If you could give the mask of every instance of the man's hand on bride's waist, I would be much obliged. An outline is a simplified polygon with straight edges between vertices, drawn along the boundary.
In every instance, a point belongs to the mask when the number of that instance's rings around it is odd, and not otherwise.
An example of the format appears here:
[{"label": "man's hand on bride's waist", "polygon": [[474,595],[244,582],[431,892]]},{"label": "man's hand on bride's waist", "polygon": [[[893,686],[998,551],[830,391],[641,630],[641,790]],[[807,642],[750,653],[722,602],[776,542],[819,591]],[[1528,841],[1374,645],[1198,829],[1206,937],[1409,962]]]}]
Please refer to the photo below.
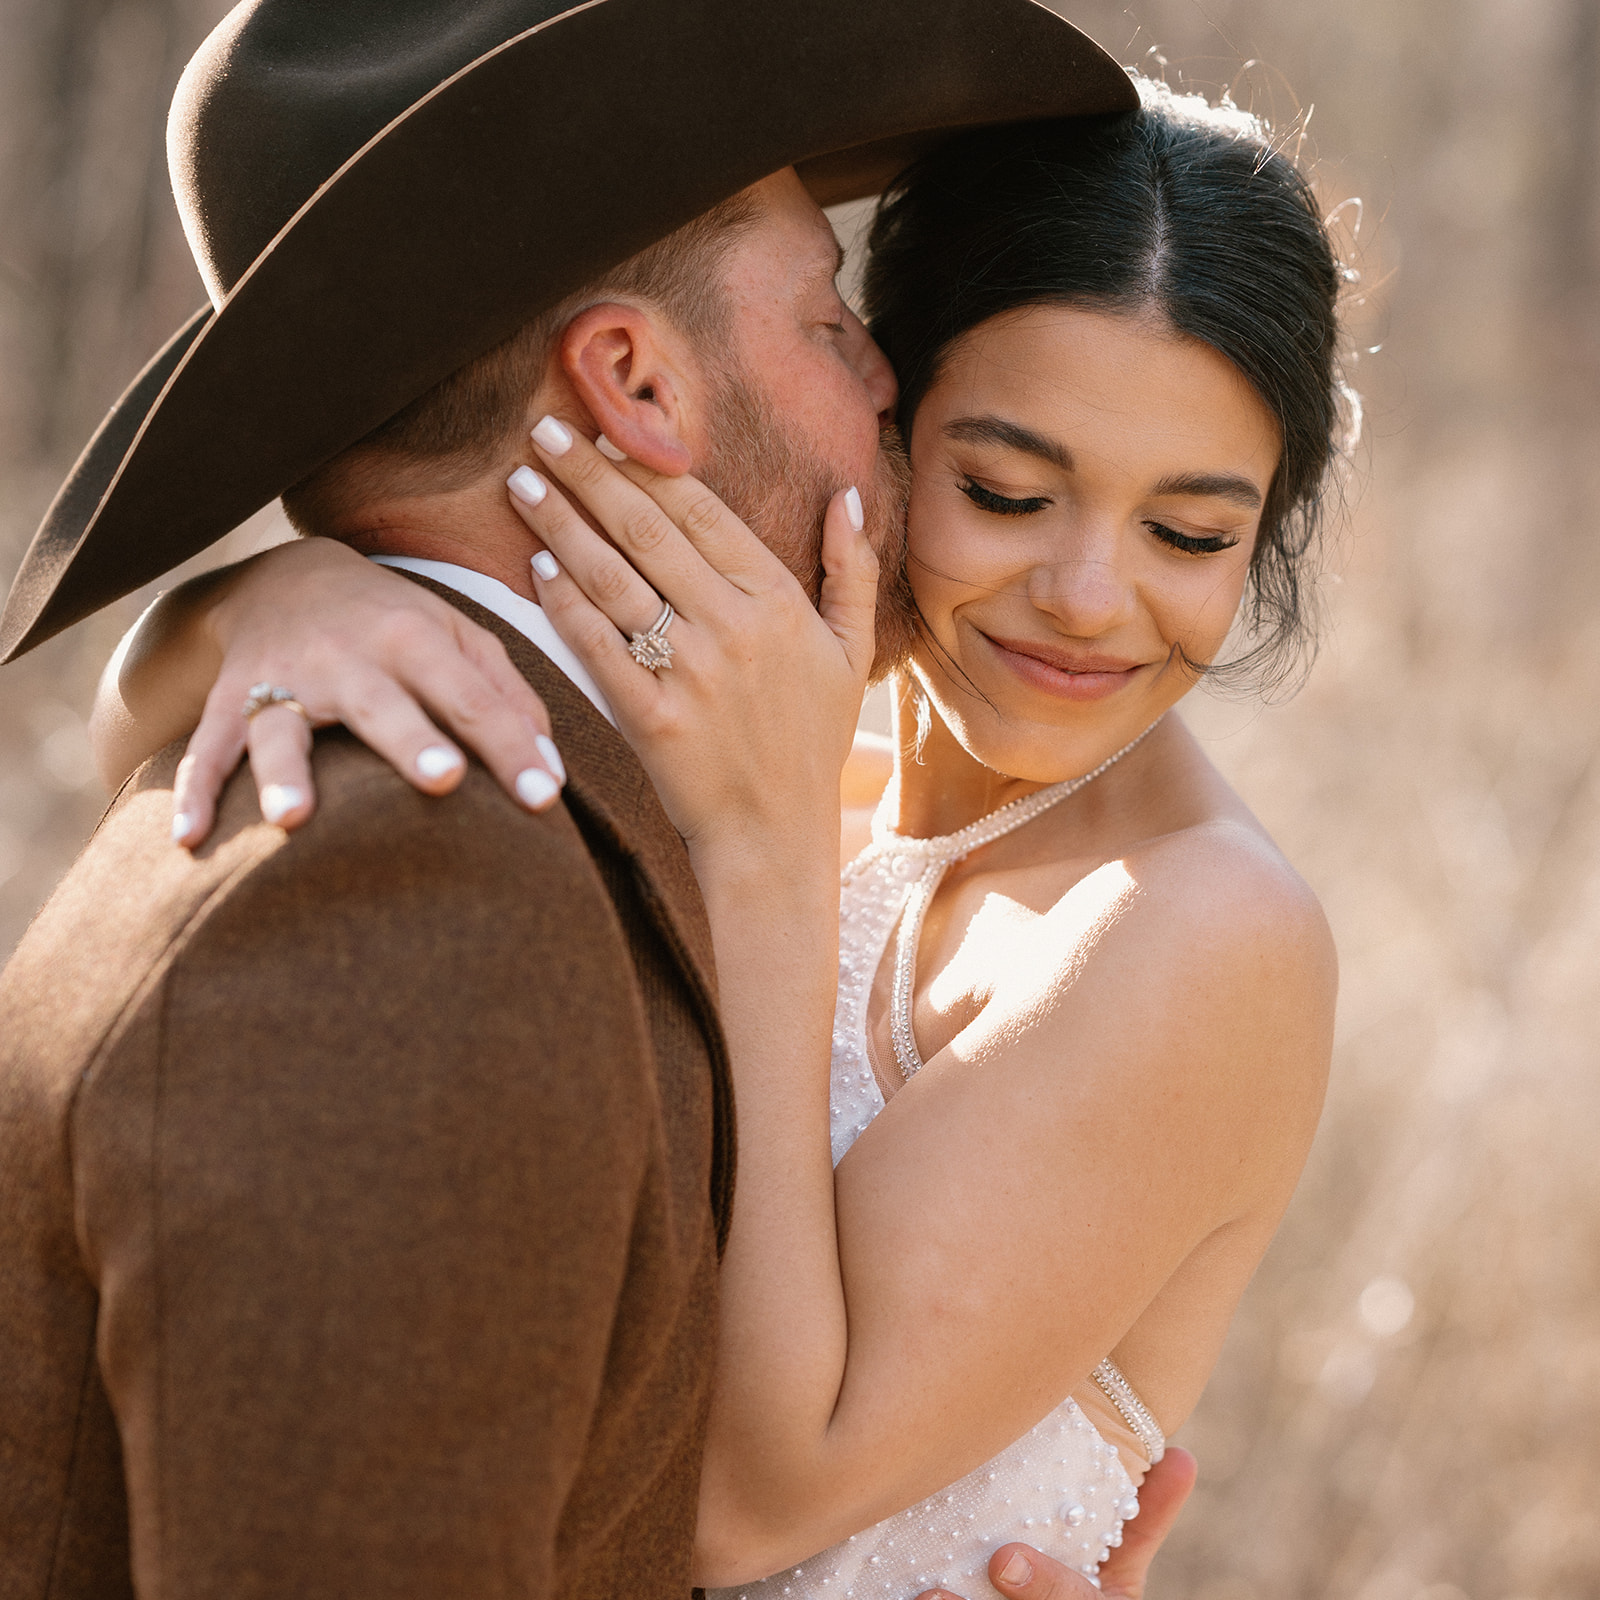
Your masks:
[{"label": "man's hand on bride's waist", "polygon": [[[1143,1600],[1151,1563],[1174,1525],[1194,1485],[1197,1472],[1195,1458],[1183,1449],[1169,1447],[1160,1462],[1150,1470],[1139,1493],[1140,1514],[1137,1520],[1125,1523],[1123,1541],[1099,1570],[1100,1590],[1079,1574],[1025,1544],[1003,1546],[990,1561],[989,1580],[1000,1593],[1016,1600]],[[964,1600],[943,1589],[925,1592],[918,1600]]]}]

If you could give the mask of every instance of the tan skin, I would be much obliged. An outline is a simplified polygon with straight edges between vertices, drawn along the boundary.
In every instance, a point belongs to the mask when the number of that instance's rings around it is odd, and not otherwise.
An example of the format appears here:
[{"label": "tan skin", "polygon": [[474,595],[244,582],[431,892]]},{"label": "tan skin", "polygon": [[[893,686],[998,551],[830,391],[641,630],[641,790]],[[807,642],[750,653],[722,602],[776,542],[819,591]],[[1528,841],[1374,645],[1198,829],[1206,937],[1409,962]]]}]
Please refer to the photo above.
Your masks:
[{"label": "tan skin", "polygon": [[[1169,721],[1095,786],[951,874],[922,943],[915,1016],[926,1068],[832,1174],[826,1156],[826,1034],[831,1001],[838,787],[818,749],[843,748],[861,678],[869,560],[834,502],[827,542],[831,587],[820,619],[731,514],[709,516],[703,490],[641,454],[618,472],[580,436],[565,453],[532,452],[545,476],[577,495],[645,577],[617,582],[617,558],[558,490],[522,519],[563,565],[539,597],[603,684],[688,839],[712,915],[741,1101],[741,1203],[725,1273],[718,1399],[707,1459],[697,1566],[704,1582],[733,1583],[787,1565],[955,1480],[1026,1431],[1110,1350],[1170,1432],[1194,1405],[1234,1305],[1286,1202],[1318,1115],[1331,1028],[1333,956],[1316,904],[1177,723]],[[903,830],[948,832],[1033,787],[1089,769],[1145,728],[1190,687],[1172,652],[1210,660],[1231,623],[1278,450],[1270,418],[1226,361],[1154,325],[1058,309],[988,326],[962,343],[916,420],[912,580],[935,637],[994,704],[990,709],[927,647],[915,672],[940,713],[920,766],[902,723],[891,806]],[[651,679],[625,658],[619,632],[653,620],[655,592],[679,604],[682,671]],[[802,648],[814,663],[802,711],[747,687],[782,685]],[[958,427],[971,419],[1001,419],[1012,432]],[[723,817],[707,790],[745,800]],[[794,975],[775,997],[770,972]],[[643,489],[667,512],[651,521]]]}]

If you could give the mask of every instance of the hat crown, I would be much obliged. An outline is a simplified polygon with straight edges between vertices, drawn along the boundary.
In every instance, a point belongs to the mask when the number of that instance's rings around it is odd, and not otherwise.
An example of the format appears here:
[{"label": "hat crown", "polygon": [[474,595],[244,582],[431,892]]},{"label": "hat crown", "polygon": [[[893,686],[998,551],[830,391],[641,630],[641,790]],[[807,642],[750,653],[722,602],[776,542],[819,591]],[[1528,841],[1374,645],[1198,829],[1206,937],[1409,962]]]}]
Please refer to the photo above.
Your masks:
[{"label": "hat crown", "polygon": [[184,70],[167,124],[171,182],[186,234],[213,304],[219,305],[278,234],[351,157],[438,86],[502,44],[569,11],[590,8],[553,0],[396,0],[244,0],[214,30]]}]

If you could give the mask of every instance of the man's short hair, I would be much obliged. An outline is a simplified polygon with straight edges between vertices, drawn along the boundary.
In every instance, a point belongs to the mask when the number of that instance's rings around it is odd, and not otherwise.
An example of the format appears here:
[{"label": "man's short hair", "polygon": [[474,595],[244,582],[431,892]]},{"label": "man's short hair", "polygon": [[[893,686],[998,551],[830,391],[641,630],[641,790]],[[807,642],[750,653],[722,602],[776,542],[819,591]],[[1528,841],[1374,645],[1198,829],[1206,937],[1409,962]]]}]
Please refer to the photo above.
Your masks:
[{"label": "man's short hair", "polygon": [[525,325],[509,339],[457,371],[284,494],[281,501],[289,521],[302,534],[326,533],[343,515],[378,494],[446,493],[466,486],[506,456],[526,425],[527,405],[543,379],[553,345],[570,321],[589,306],[615,299],[643,301],[659,309],[698,350],[711,352],[726,339],[731,315],[722,272],[732,248],[759,218],[759,202],[743,193],[710,210]]}]

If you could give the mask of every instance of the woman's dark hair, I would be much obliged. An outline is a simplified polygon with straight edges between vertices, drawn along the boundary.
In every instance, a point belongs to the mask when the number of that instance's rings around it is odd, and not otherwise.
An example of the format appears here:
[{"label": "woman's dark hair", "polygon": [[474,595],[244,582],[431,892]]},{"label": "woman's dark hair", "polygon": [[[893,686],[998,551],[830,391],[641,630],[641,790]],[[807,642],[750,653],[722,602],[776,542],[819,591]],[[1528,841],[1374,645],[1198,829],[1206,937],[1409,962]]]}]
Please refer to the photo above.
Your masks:
[{"label": "woman's dark hair", "polygon": [[1172,328],[1216,348],[1248,380],[1282,429],[1282,459],[1264,508],[1243,616],[1253,642],[1245,657],[1209,671],[1223,680],[1245,677],[1273,688],[1300,677],[1316,651],[1316,559],[1327,487],[1356,422],[1355,403],[1340,378],[1338,316],[1342,271],[1310,186],[1249,115],[1141,82],[1142,109],[1112,118],[1031,124],[962,134],[913,166],[883,200],[872,231],[864,294],[866,321],[897,370],[902,387],[901,426],[909,438],[916,412],[953,345],[974,328],[1002,314],[1046,304],[1162,317]]}]

